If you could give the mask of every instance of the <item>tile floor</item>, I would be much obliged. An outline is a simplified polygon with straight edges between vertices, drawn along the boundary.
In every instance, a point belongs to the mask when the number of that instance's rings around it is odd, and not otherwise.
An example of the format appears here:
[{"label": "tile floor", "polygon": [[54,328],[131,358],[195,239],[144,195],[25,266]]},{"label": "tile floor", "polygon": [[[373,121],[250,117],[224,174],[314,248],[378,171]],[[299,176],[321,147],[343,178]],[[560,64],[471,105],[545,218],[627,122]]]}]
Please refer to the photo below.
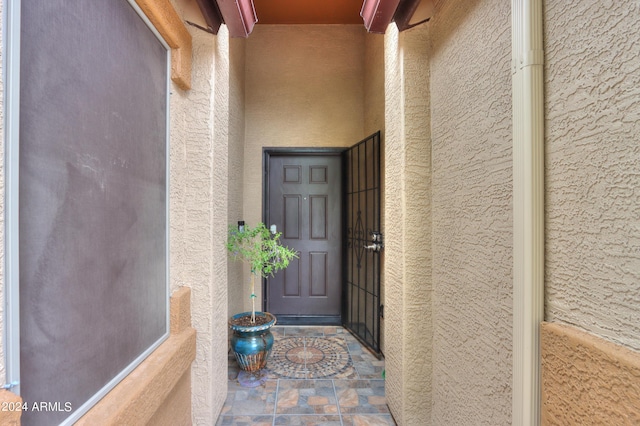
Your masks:
[{"label": "tile floor", "polygon": [[216,425],[267,426],[271,425],[304,426],[319,425],[334,426],[395,425],[386,403],[383,378],[384,360],[379,360],[366,349],[345,329],[333,326],[311,327],[277,326],[272,329],[275,339],[274,347],[267,365],[266,380],[264,384],[255,388],[241,387],[237,381],[238,367],[234,357],[230,354],[228,396]]}]

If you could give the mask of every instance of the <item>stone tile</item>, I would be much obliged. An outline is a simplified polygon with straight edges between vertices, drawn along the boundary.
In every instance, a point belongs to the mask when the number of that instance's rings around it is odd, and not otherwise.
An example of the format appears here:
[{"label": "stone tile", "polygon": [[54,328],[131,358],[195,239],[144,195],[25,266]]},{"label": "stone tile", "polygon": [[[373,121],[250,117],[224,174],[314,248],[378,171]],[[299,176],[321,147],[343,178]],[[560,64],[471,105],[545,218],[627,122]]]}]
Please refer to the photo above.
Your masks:
[{"label": "stone tile", "polygon": [[369,414],[365,415],[343,415],[343,425],[346,426],[395,426],[396,424],[392,417],[389,415],[378,415]]},{"label": "stone tile", "polygon": [[270,329],[270,330],[274,338],[283,337],[285,334],[285,330],[283,326],[275,326]]},{"label": "stone tile", "polygon": [[245,415],[239,416],[231,416],[223,415],[218,418],[215,426],[271,426],[273,423],[273,415],[267,416],[249,416]]},{"label": "stone tile", "polygon": [[384,381],[382,380],[334,380],[338,400],[341,414],[363,414],[367,413],[376,414],[389,414],[388,407],[386,403]]},{"label": "stone tile", "polygon": [[277,370],[269,368],[267,370],[267,377],[272,380],[283,379],[297,379],[301,380],[308,379],[308,375],[306,370],[296,371],[292,370],[284,374],[282,370],[278,369]]},{"label": "stone tile", "polygon": [[382,372],[384,369],[384,361],[377,361],[372,362],[368,361],[356,361],[356,357],[354,355],[353,359],[353,363],[354,367],[358,374],[360,379],[382,379]]},{"label": "stone tile", "polygon": [[361,355],[366,351],[358,341],[354,339],[355,340],[346,340],[348,347],[349,352],[352,356],[357,355]]},{"label": "stone tile", "polygon": [[286,411],[290,409],[298,406],[300,398],[300,393],[298,389],[288,389],[284,390],[280,390],[277,397],[278,401],[277,402],[278,411]]},{"label": "stone tile", "polygon": [[327,337],[334,336],[338,334],[338,329],[343,330],[343,328],[342,327],[334,326],[325,326],[321,328],[323,332],[325,337]]},{"label": "stone tile", "polygon": [[386,398],[383,394],[383,396],[377,395],[369,395],[367,399],[369,405],[376,405],[374,406],[386,405]]},{"label": "stone tile", "polygon": [[338,399],[341,409],[356,407],[360,406],[359,396],[356,390],[348,388],[344,389],[337,390]]},{"label": "stone tile", "polygon": [[236,380],[240,371],[240,369],[235,359],[231,361],[229,361],[228,374],[228,380],[232,381]]},{"label": "stone tile", "polygon": [[[237,375],[240,370],[233,354],[229,354],[229,393],[217,425],[259,425],[312,426],[395,425],[389,413],[384,392],[384,381],[381,377],[384,366],[384,359],[379,360],[344,328],[333,326],[312,327],[278,326],[272,329],[276,342],[265,371],[269,380],[262,386],[255,388],[244,388],[237,383]],[[288,361],[291,371],[285,372],[291,378],[272,372],[271,368],[285,366],[287,351],[296,348],[289,354],[293,361]],[[281,348],[277,350],[279,340]]]},{"label": "stone tile", "polygon": [[353,363],[354,367],[357,371],[361,378],[379,378],[378,376],[374,377],[376,373],[374,366],[367,362],[356,362],[354,359]]},{"label": "stone tile", "polygon": [[322,396],[308,396],[307,401],[308,405],[314,406],[315,405],[328,405],[329,401],[328,397]]},{"label": "stone tile", "polygon": [[[320,378],[344,379],[358,379],[359,377],[357,370],[355,369],[353,365],[350,365],[334,373],[328,374],[323,374]],[[310,372],[307,377],[307,378],[311,379],[315,379],[316,374]]]},{"label": "stone tile", "polygon": [[284,426],[342,426],[341,420],[339,415],[324,415],[320,416],[316,415],[276,415],[274,423],[275,425]]},{"label": "stone tile", "polygon": [[375,355],[370,352],[369,350],[362,348],[359,354],[352,354],[353,359],[357,359],[360,361],[373,363],[382,362],[384,361],[378,359]]},{"label": "stone tile", "polygon": [[276,414],[338,414],[338,409],[332,380],[286,380],[280,379],[279,383],[276,407]]},{"label": "stone tile", "polygon": [[343,351],[337,355],[344,357],[348,357],[348,347],[346,342],[343,337],[333,336],[307,336],[306,340],[308,344],[313,345],[317,341],[327,342],[330,344],[340,348]]},{"label": "stone tile", "polygon": [[277,385],[277,381],[271,380],[267,380],[264,385],[253,388],[242,387],[238,382],[229,382],[227,397],[222,409],[222,414],[234,416],[237,415],[250,415],[273,414],[275,405]]},{"label": "stone tile", "polygon": [[321,337],[325,335],[322,327],[304,326],[282,326],[285,333],[285,336],[289,337],[310,336],[317,336]]},{"label": "stone tile", "polygon": [[267,377],[272,380],[281,379],[300,379],[298,380],[308,379],[308,374],[306,370],[296,371],[291,371],[285,374],[281,370],[277,370],[267,369]]}]

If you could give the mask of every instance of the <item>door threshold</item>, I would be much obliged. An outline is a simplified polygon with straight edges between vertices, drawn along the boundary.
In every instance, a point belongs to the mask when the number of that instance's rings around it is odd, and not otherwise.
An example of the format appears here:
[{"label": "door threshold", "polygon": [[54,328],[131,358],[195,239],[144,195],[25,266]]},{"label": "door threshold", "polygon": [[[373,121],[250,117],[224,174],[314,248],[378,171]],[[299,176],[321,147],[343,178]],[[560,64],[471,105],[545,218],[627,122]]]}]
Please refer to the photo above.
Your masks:
[{"label": "door threshold", "polygon": [[288,325],[307,326],[330,325],[342,325],[341,317],[340,315],[334,316],[310,315],[276,315],[277,321],[276,325]]}]

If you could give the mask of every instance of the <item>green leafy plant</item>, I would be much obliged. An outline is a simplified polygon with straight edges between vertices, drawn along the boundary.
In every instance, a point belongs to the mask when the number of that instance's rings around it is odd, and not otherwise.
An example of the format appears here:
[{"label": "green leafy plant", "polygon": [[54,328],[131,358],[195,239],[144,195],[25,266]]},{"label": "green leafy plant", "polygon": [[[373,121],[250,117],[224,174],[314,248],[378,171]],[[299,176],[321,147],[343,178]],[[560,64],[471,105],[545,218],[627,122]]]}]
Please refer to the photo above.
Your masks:
[{"label": "green leafy plant", "polygon": [[252,228],[246,225],[239,229],[234,225],[229,225],[227,248],[233,260],[240,260],[250,265],[251,279],[250,283],[252,308],[251,323],[255,325],[255,281],[256,277],[264,278],[272,276],[278,271],[286,268],[291,260],[298,257],[297,252],[281,244],[280,239],[281,233],[272,234],[270,230],[261,222]]}]

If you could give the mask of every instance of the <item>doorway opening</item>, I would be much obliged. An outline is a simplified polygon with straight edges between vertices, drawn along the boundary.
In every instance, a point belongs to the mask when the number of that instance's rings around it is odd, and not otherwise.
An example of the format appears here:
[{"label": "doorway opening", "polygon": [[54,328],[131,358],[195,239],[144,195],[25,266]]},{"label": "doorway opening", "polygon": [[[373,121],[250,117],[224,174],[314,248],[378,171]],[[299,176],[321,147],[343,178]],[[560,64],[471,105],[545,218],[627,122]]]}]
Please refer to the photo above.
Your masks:
[{"label": "doorway opening", "polygon": [[279,325],[343,325],[376,353],[380,353],[380,253],[383,247],[380,213],[380,131],[349,148],[264,148],[263,220],[269,226],[274,225],[282,234],[282,243],[300,252],[299,257],[285,270],[263,282],[263,308],[277,316]]}]

